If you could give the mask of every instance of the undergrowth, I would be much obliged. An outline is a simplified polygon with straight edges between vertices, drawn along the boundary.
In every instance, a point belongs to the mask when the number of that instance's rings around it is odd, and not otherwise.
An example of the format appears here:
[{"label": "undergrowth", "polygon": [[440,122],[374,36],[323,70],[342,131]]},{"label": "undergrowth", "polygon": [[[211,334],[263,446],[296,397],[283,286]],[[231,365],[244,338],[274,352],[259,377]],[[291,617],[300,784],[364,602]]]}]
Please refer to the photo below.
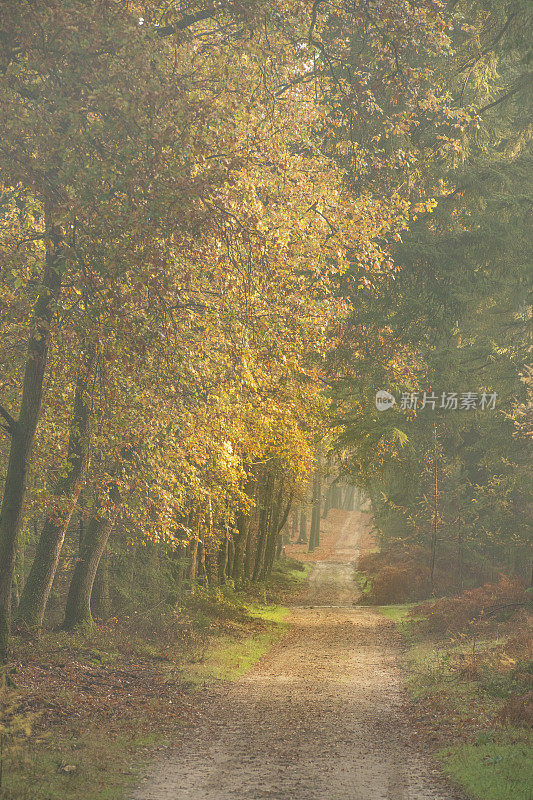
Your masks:
[{"label": "undergrowth", "polygon": [[48,631],[39,639],[26,635],[16,640],[12,674],[15,686],[0,698],[4,714],[0,718],[0,733],[4,740],[0,800],[120,800],[157,748],[165,747],[175,730],[189,719],[194,703],[191,693],[207,683],[234,680],[246,672],[284,633],[287,610],[280,602],[301,588],[309,568],[292,558],[276,563],[271,580],[240,592],[230,583],[221,587],[190,587],[167,603],[160,603],[124,620],[110,619],[104,624],[72,632]]},{"label": "undergrowth", "polygon": [[[431,748],[447,774],[477,800],[533,800],[533,698],[532,623],[523,586],[502,578],[498,583],[467,591],[454,598],[444,598],[419,604],[409,603],[381,607],[380,611],[394,621],[405,642],[405,659],[415,727],[420,732],[424,745]],[[495,607],[499,609],[496,613],[488,613]]]}]

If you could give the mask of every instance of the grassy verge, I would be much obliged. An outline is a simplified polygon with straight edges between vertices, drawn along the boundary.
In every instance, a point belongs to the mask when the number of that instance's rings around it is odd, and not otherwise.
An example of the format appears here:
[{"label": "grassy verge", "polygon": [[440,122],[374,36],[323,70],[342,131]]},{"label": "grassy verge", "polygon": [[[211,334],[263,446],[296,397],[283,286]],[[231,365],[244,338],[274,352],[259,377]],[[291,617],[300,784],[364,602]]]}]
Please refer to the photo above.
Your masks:
[{"label": "grassy verge", "polygon": [[496,626],[482,635],[461,634],[451,638],[438,638],[424,635],[423,630],[409,615],[413,603],[378,607],[380,612],[394,621],[404,640],[408,687],[413,700],[413,714],[416,727],[423,732],[423,743],[428,745],[446,773],[474,800],[533,800],[533,734],[527,728],[504,724],[501,715],[506,702],[517,692],[522,692],[525,666],[506,652],[509,630],[502,632]]},{"label": "grassy verge", "polygon": [[405,603],[403,604],[399,604],[383,606],[378,606],[377,609],[385,616],[393,620],[401,630],[407,632],[409,625],[409,613],[415,604],[413,603]]},{"label": "grassy verge", "polygon": [[[15,689],[5,696],[0,722],[5,728],[0,800],[121,800],[157,749],[165,748],[192,715],[198,689],[222,681],[235,680],[247,672],[285,632],[288,610],[282,603],[301,590],[309,570],[291,559],[277,565],[271,580],[244,594],[231,589],[197,590],[181,599],[173,615],[167,610],[160,629],[144,627],[133,619],[129,628],[115,620],[103,626],[70,634],[48,632],[38,641],[20,639],[15,641]],[[25,731],[27,722],[33,727],[28,737]]]},{"label": "grassy verge", "polygon": [[154,748],[163,744],[166,740],[156,733],[144,735],[131,729],[109,735],[99,727],[91,726],[80,734],[71,733],[66,729],[58,729],[43,743],[33,738],[15,758],[11,757],[6,764],[1,797],[7,800],[82,800],[118,800],[131,787],[140,771],[145,765]]},{"label": "grassy verge", "polygon": [[235,680],[248,671],[282,636],[287,626],[284,621],[289,611],[286,607],[274,605],[262,605],[255,604],[247,606],[251,622],[261,621],[261,627],[241,637],[231,634],[220,634],[211,639],[202,653],[193,656],[180,670],[180,674],[188,685],[196,686],[219,680]]}]

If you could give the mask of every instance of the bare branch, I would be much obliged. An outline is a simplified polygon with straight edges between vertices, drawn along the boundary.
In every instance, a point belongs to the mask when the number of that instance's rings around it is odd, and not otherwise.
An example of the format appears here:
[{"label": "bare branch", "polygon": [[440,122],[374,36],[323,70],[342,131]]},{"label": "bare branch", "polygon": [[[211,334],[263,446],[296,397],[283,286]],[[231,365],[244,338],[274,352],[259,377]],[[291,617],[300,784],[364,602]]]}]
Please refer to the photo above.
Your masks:
[{"label": "bare branch", "polygon": [[18,423],[12,416],[5,407],[0,404],[0,415],[5,421],[4,425],[1,425],[3,429],[12,436],[17,432],[18,428]]},{"label": "bare branch", "polygon": [[192,14],[186,15],[174,24],[158,27],[156,30],[157,35],[162,38],[172,35],[180,31],[185,30],[198,22],[213,18],[223,10],[224,2],[217,2],[205,9]]},{"label": "bare branch", "polygon": [[289,89],[303,82],[309,82],[322,75],[327,74],[324,70],[313,70],[299,75],[276,91],[274,95],[275,97],[279,97],[283,94]]},{"label": "bare branch", "polygon": [[477,114],[479,115],[492,108],[498,105],[508,99],[519,91],[519,87],[515,87],[515,88],[509,91],[492,102],[477,110]]}]

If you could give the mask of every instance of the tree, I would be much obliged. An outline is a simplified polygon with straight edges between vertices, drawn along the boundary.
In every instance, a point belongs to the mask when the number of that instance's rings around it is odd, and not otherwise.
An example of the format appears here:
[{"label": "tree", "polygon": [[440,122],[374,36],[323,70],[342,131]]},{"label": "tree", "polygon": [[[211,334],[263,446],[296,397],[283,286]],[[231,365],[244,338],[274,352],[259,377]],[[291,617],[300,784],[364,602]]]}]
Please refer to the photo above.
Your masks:
[{"label": "tree", "polygon": [[[375,519],[385,546],[422,546],[427,554],[430,573],[435,571],[435,524],[442,558],[454,559],[460,584],[465,574],[465,561],[485,571],[497,563],[504,569],[515,570],[516,559],[509,552],[524,552],[528,544],[519,532],[527,529],[527,455],[521,444],[517,445],[509,412],[524,397],[520,379],[527,356],[526,273],[531,250],[526,194],[531,172],[530,142],[524,125],[530,98],[528,90],[527,43],[523,34],[531,14],[522,2],[510,7],[472,3],[460,8],[470,23],[472,36],[457,39],[454,60],[442,65],[440,84],[448,87],[457,110],[465,109],[450,151],[428,161],[425,181],[437,188],[438,201],[431,214],[423,213],[390,251],[399,269],[393,281],[388,275],[377,281],[371,296],[354,296],[353,311],[331,365],[338,379],[335,395],[335,413],[343,430],[338,445],[351,451],[346,465],[371,496]],[[441,393],[455,390],[461,404],[461,392],[477,391],[478,411],[447,410],[441,406]],[[398,402],[392,411],[377,413],[373,402],[376,390],[385,387],[396,394]],[[499,406],[494,410],[481,408],[482,396],[496,392]],[[437,409],[422,406],[423,392],[438,393]],[[419,392],[419,408],[409,407],[411,392]],[[399,407],[402,394],[408,400],[405,409]],[[436,426],[438,430],[438,459],[435,444]]]}]

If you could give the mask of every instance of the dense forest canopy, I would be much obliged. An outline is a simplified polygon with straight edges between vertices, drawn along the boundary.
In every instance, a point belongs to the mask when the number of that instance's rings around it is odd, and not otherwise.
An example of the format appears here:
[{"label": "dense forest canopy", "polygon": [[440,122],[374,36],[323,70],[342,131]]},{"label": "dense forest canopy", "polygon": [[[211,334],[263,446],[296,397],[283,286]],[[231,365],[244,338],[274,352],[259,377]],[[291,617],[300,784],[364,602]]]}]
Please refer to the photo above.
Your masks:
[{"label": "dense forest canopy", "polygon": [[[458,585],[484,577],[487,569],[525,575],[531,564],[529,465],[531,381],[526,365],[532,330],[528,282],[531,271],[531,8],[525,0],[440,2],[436,0],[187,2],[5,0],[0,31],[0,313],[0,465],[4,495],[0,515],[0,656],[7,659],[11,622],[40,629],[54,581],[71,568],[63,611],[66,629],[91,620],[98,602],[92,589],[113,577],[116,604],[125,603],[124,577],[137,557],[139,599],[153,592],[153,572],[169,584],[257,581],[269,574],[293,511],[313,506],[313,538],[326,482],[341,475],[369,495],[383,551],[398,552],[424,577],[424,593],[442,590],[452,570]],[[476,393],[475,407],[441,407],[442,393]],[[387,390],[398,400],[388,412],[375,409],[376,391]],[[423,408],[402,407],[401,396],[437,396]],[[482,393],[498,395],[493,407],[481,406]]]}]

